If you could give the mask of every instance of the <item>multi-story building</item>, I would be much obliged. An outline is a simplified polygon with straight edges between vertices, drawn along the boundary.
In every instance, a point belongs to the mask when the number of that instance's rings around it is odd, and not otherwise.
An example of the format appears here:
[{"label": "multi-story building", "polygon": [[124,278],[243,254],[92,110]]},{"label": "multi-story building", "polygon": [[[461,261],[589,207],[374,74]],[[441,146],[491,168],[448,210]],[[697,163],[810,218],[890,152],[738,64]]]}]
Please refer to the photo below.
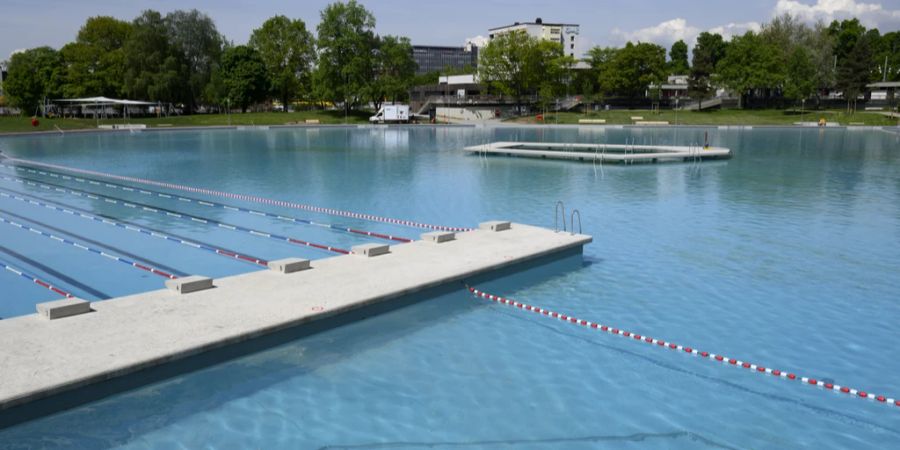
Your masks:
[{"label": "multi-story building", "polygon": [[464,47],[436,46],[431,46],[413,45],[413,57],[418,66],[417,75],[435,72],[443,72],[449,69],[469,69],[474,70],[477,68],[478,56],[478,48],[473,45],[468,45]]},{"label": "multi-story building", "polygon": [[3,84],[6,78],[7,74],[7,63],[4,61],[0,61],[0,97],[3,97],[5,95],[4,92]]},{"label": "multi-story building", "polygon": [[492,39],[501,34],[520,30],[525,32],[530,36],[543,40],[558,42],[562,45],[565,54],[577,58],[581,58],[583,52],[581,51],[579,38],[580,32],[580,26],[577,24],[553,23],[544,23],[541,18],[537,18],[534,22],[515,23],[511,25],[489,29],[489,38]]}]

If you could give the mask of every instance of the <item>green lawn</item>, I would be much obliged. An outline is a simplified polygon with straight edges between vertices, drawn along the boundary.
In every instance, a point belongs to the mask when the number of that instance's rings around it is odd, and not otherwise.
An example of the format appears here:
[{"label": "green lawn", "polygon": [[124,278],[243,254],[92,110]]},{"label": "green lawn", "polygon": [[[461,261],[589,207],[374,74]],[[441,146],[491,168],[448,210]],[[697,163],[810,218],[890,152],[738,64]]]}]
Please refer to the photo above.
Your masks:
[{"label": "green lawn", "polygon": [[[166,118],[131,118],[126,121],[132,124],[145,124],[149,127],[178,127],[201,126],[241,125],[279,125],[299,123],[304,123],[307,119],[318,120],[323,124],[339,124],[348,123],[353,124],[368,123],[369,112],[355,112],[345,119],[344,114],[339,111],[301,111],[289,113],[277,113],[273,112],[236,114],[202,114],[186,116],[174,116]],[[81,129],[94,129],[99,124],[121,124],[126,123],[123,119],[100,120],[99,122],[91,119],[53,119],[39,118],[40,123],[39,127],[33,127],[30,122],[30,117],[11,117],[1,116],[0,121],[0,133],[7,132],[55,131],[57,126],[62,130]]]},{"label": "green lawn", "polygon": [[[588,114],[572,113],[545,114],[543,123],[550,125],[555,124],[577,124],[579,119],[605,119],[608,124],[632,124],[631,116],[641,116],[647,121],[666,121],[671,124],[690,125],[791,125],[797,122],[816,122],[823,117],[829,122],[836,122],[842,125],[860,124],[870,126],[897,126],[899,121],[880,114],[869,112],[858,112],[851,115],[838,111],[807,111],[801,115],[800,111],[790,110],[718,110],[701,112],[664,110],[657,114],[649,110],[612,110]],[[511,120],[516,123],[539,123],[534,116]]]}]

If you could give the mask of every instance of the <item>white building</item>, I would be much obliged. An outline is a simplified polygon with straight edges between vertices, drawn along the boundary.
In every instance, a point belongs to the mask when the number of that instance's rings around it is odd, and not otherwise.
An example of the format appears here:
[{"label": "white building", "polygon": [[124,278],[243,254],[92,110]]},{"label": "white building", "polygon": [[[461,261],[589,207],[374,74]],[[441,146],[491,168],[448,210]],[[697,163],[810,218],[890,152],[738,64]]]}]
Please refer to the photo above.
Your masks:
[{"label": "white building", "polygon": [[544,23],[541,18],[537,18],[534,22],[527,22],[523,23],[517,22],[511,25],[489,29],[489,39],[493,39],[500,34],[521,30],[526,32],[530,36],[543,40],[557,42],[561,44],[566,55],[580,59],[584,52],[581,48],[580,35],[580,26],[576,24],[552,23]]}]

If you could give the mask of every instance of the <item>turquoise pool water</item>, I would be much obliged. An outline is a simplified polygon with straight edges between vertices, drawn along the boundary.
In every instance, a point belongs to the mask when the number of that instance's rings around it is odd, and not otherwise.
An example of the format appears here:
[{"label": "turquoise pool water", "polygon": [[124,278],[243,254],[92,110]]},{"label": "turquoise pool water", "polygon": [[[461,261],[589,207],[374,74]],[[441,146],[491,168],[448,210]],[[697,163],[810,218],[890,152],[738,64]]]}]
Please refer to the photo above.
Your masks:
[{"label": "turquoise pool water", "polygon": [[[595,236],[582,261],[568,261],[479,286],[489,292],[644,334],[877,393],[900,396],[900,350],[895,344],[900,304],[900,137],[882,130],[806,130],[451,128],[349,129],[164,132],[1,139],[0,148],[7,156],[439,224],[469,226],[494,217],[552,227],[556,200],[582,211],[584,232]],[[900,409],[836,394],[624,340],[473,298],[462,291],[282,345],[276,348],[0,431],[0,448],[886,448],[900,443]],[[49,183],[345,248],[369,238],[129,191],[0,167],[0,191],[95,213],[268,259],[290,256],[327,257],[331,254],[40,187]],[[163,279],[0,222],[0,258],[80,296],[93,299],[159,288]],[[460,153],[462,146],[497,140],[683,144],[702,142],[707,131],[712,145],[732,148],[733,160],[690,165],[605,166],[533,159],[481,158]],[[259,269],[255,266],[0,195],[0,216],[37,228],[53,227],[184,272],[221,276]],[[52,293],[2,270],[0,318],[30,313],[35,303],[54,298]],[[234,205],[415,238],[419,230],[229,201]]]}]

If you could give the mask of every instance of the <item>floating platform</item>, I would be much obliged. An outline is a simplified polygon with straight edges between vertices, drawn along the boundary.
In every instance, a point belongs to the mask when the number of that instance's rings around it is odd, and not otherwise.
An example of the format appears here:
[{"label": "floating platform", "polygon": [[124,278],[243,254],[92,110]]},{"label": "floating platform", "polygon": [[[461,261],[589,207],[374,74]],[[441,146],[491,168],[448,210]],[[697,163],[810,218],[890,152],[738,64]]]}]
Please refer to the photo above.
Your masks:
[{"label": "floating platform", "polygon": [[315,321],[382,304],[445,285],[465,281],[530,264],[538,264],[581,253],[583,246],[593,241],[590,236],[550,230],[532,226],[493,221],[484,223],[478,230],[456,233],[425,233],[422,240],[394,246],[357,246],[352,254],[312,261],[293,259],[273,263],[271,269],[212,280],[198,276],[182,278],[165,289],[103,301],[97,301],[71,315],[55,318],[34,314],[0,321],[0,411],[20,418],[19,408],[40,399],[57,404],[57,394],[80,392],[80,388],[234,344],[286,330],[300,329]]},{"label": "floating platform", "polygon": [[731,158],[731,149],[715,147],[647,145],[563,143],[523,142],[494,142],[494,143],[465,147],[465,152],[487,155],[515,156],[550,159],[560,159],[607,163],[627,163],[690,162],[704,160]]}]

